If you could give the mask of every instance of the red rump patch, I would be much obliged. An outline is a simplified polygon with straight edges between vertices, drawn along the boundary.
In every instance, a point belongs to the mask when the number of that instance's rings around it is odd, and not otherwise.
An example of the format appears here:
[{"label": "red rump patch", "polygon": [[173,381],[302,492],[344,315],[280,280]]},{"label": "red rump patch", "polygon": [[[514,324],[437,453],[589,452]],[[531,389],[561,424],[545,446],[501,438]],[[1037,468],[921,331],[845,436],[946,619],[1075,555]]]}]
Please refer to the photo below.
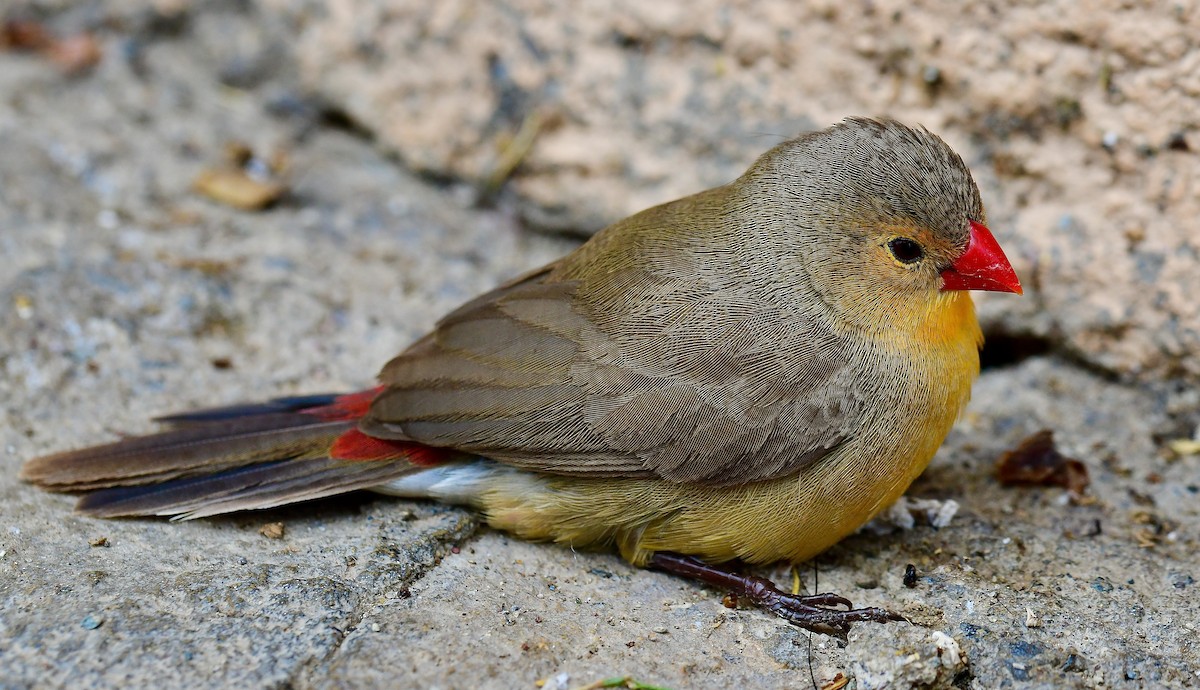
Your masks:
[{"label": "red rump patch", "polygon": [[329,405],[303,410],[305,414],[313,415],[329,421],[350,421],[363,418],[374,400],[385,388],[381,386],[376,388],[340,396],[336,398],[334,402]]},{"label": "red rump patch", "polygon": [[449,455],[446,451],[411,442],[375,438],[367,435],[356,428],[344,433],[336,439],[330,451],[330,457],[337,460],[356,461],[385,461],[404,460],[414,465],[424,467],[436,466],[447,460]]},{"label": "red rump patch", "polygon": [[[353,429],[340,435],[334,442],[330,450],[330,457],[337,460],[354,461],[405,461],[417,466],[428,467],[440,465],[455,454],[451,451],[433,448],[408,441],[389,440],[372,437],[357,429]],[[353,421],[364,417],[374,399],[385,389],[381,387],[339,396],[329,405],[308,409],[302,411],[328,421]]]}]

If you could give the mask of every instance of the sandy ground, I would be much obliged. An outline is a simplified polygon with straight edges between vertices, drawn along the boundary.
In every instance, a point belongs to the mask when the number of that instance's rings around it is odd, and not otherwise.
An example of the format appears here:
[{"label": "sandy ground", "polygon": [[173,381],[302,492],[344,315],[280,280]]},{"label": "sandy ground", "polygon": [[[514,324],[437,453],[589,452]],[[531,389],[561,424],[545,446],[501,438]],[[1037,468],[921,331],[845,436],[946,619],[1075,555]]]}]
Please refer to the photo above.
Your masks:
[{"label": "sandy ground", "polygon": [[[362,495],[254,514],[177,524],[153,520],[98,521],[71,514],[71,498],[40,493],[14,478],[26,458],[150,428],[153,414],[239,400],[364,386],[385,360],[461,300],[568,250],[574,241],[523,230],[527,201],[502,194],[495,208],[474,208],[477,187],[415,178],[370,132],[349,125],[303,87],[301,69],[278,39],[296,28],[283,19],[215,2],[181,15],[137,3],[56,13],[50,27],[65,34],[95,28],[103,58],[90,72],[72,77],[42,55],[0,52],[0,451],[0,687],[283,687],[572,688],[623,675],[669,688],[824,686],[842,673],[859,687],[1192,687],[1199,686],[1200,456],[1171,453],[1167,445],[1195,431],[1195,400],[1167,379],[1134,385],[1058,341],[996,337],[969,411],[909,497],[960,508],[948,526],[879,524],[816,559],[820,589],[841,592],[862,605],[890,605],[915,623],[856,626],[846,643],[808,634],[754,610],[727,610],[716,593],[661,574],[633,569],[615,557],[520,542],[484,529],[464,510]],[[191,184],[201,171],[221,164],[230,141],[242,141],[264,161],[286,159],[286,195],[269,211],[240,212],[197,195]],[[1061,488],[1003,488],[990,475],[996,457],[1043,427],[1055,430],[1061,450],[1088,465],[1090,499],[1073,503]],[[916,566],[916,587],[901,584],[907,564]]]}]

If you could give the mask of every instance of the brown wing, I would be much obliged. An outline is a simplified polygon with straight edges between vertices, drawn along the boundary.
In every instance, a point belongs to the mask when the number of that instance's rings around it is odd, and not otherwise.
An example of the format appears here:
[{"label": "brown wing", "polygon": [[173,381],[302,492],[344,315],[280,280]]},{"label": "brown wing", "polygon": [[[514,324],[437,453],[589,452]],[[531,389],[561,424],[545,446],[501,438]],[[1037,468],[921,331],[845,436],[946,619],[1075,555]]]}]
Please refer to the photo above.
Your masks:
[{"label": "brown wing", "polygon": [[[698,259],[683,246],[658,246],[686,240],[670,235],[651,247],[643,237],[618,250],[598,236],[588,246],[591,256],[572,256],[471,301],[442,320],[435,330],[388,364],[379,378],[389,388],[375,400],[362,428],[368,434],[461,449],[537,471],[590,476],[657,476],[673,481],[726,485],[788,475],[825,455],[851,436],[857,409],[840,340],[815,317],[784,313],[742,293],[734,280],[680,261],[721,267],[721,256]],[[612,256],[617,251],[635,252],[637,256]],[[681,269],[693,279],[678,281]]]},{"label": "brown wing", "polygon": [[586,320],[570,309],[573,283],[545,283],[549,267],[467,303],[440,321],[435,330],[385,366],[379,378],[389,388],[376,399],[362,427],[369,435],[410,439],[434,446],[449,446],[539,469],[572,473],[620,475],[649,475],[637,455],[619,450],[587,422],[588,393],[576,378],[575,369],[585,361],[580,344],[592,331]]}]

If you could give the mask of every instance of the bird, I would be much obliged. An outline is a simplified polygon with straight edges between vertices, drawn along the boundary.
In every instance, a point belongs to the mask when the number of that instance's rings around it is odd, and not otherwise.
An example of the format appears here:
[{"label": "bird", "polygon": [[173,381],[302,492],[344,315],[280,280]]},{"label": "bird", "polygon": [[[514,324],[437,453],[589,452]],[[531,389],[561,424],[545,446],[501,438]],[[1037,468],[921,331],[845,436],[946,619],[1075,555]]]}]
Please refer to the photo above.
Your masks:
[{"label": "bird", "polygon": [[796,595],[733,566],[806,561],[843,539],[899,498],[930,461],[968,401],[983,339],[969,290],[1022,293],[1018,277],[987,225],[981,195],[965,162],[936,134],[889,119],[859,117],[801,135],[773,147],[728,184],[642,211],[603,229],[569,254],[460,305],[381,369],[376,387],[352,393],[295,396],[161,417],[164,432],[31,459],[21,468],[22,479],[51,491],[83,492],[76,510],[93,517],[158,515],[184,519],[276,506],[361,489],[473,507],[491,527],[526,539],[618,551],[630,564],[667,571],[726,590],[807,629],[843,635],[852,622],[901,619],[883,608],[857,609],[837,594]]}]

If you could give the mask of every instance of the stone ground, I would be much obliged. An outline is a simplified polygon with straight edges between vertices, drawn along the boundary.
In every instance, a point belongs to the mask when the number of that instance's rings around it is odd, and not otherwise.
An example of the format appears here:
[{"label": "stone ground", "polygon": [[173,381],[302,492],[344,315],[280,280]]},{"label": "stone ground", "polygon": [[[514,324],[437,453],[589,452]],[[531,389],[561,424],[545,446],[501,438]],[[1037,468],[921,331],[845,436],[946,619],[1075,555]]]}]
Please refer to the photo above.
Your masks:
[{"label": "stone ground", "polygon": [[[272,511],[178,524],[155,520],[100,521],[75,516],[71,498],[42,493],[15,480],[27,458],[151,428],[153,414],[267,396],[362,387],[382,363],[459,301],[568,250],[574,241],[524,231],[510,199],[479,209],[469,188],[412,176],[362,131],[301,89],[287,53],[252,50],[263,22],[234,3],[213,2],[182,16],[130,5],[111,14],[65,11],[50,23],[57,32],[96,26],[103,57],[91,72],[71,77],[43,56],[0,51],[0,398],[0,687],[280,687],[571,688],[622,675],[667,688],[824,686],[842,673],[859,687],[1194,687],[1200,685],[1200,555],[1200,456],[1171,454],[1166,444],[1195,432],[1195,401],[1168,385],[1128,385],[1053,343],[996,332],[971,408],[909,497],[961,506],[947,527],[886,521],[841,543],[801,574],[864,605],[888,605],[908,615],[915,624],[857,625],[846,643],[805,633],[758,611],[724,609],[719,593],[626,565],[614,556],[524,543],[484,529],[465,511],[362,494]],[[286,194],[274,208],[258,213],[238,211],[198,196],[191,183],[202,170],[220,164],[231,141],[243,142],[264,161],[286,159]],[[1088,465],[1091,499],[1073,503],[1061,488],[1003,488],[990,474],[996,457],[1043,427],[1054,430],[1061,449]],[[919,573],[915,588],[901,585],[907,563]]]}]

